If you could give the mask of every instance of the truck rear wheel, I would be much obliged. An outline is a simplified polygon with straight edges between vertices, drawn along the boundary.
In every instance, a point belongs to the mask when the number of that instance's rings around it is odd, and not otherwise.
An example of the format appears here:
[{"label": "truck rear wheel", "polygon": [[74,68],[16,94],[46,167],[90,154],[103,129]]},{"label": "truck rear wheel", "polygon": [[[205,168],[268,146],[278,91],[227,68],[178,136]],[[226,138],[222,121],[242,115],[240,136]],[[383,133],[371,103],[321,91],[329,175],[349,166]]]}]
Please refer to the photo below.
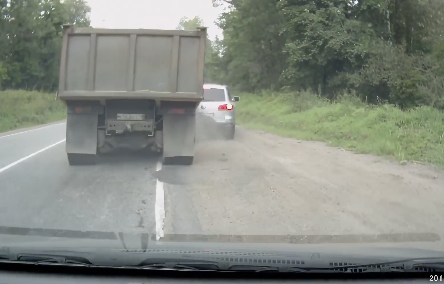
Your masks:
[{"label": "truck rear wheel", "polygon": [[176,157],[164,157],[163,160],[163,164],[166,165],[191,165],[193,164],[194,156],[180,156]]},{"label": "truck rear wheel", "polygon": [[96,155],[92,154],[78,154],[68,153],[67,155],[69,163],[71,166],[80,165],[92,165],[96,164]]}]

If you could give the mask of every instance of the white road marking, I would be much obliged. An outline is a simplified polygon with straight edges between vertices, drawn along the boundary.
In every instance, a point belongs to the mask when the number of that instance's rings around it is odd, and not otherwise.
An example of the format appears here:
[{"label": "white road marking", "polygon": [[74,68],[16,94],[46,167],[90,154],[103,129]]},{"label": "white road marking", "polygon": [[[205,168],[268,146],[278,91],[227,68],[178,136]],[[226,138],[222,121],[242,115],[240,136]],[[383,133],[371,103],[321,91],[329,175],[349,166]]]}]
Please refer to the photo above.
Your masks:
[{"label": "white road marking", "polygon": [[[163,237],[164,237],[164,230],[163,232],[165,214],[164,201],[164,191],[163,182],[162,182],[157,179],[156,184],[155,207],[155,211],[156,233],[156,239],[158,240]],[[162,164],[159,160],[156,167],[156,171],[160,171],[162,167]]]},{"label": "white road marking", "polygon": [[36,155],[53,147],[59,144],[64,142],[67,139],[64,139],[62,140],[44,148],[27,156],[16,161],[0,169],[0,173],[1,173],[14,166]]},{"label": "white road marking", "polygon": [[25,133],[38,130],[46,128],[57,125],[63,124],[66,122],[60,122],[62,123],[58,123],[47,125],[48,126],[39,127],[24,131],[19,132],[6,135],[0,136],[0,140],[2,138],[11,137],[9,136],[14,136],[16,135]]}]

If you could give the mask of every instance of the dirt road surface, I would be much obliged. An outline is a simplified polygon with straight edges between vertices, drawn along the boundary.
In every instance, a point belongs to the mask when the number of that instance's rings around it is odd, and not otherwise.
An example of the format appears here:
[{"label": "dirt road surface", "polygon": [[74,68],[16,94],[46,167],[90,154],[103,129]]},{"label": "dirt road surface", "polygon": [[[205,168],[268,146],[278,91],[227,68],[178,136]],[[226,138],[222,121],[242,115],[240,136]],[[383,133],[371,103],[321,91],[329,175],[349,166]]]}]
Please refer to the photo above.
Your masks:
[{"label": "dirt road surface", "polygon": [[180,234],[287,235],[402,234],[417,233],[431,233],[444,235],[444,227],[440,226],[444,215],[444,175],[428,166],[412,164],[403,165],[377,157],[355,154],[317,142],[301,141],[237,127],[236,139],[231,141],[201,139],[197,145],[194,165],[188,168],[171,166],[165,166],[156,174],[158,179],[164,182],[166,203],[165,234]]},{"label": "dirt road surface", "polygon": [[14,228],[38,228],[46,230],[68,230],[156,234],[165,240],[192,234],[197,242],[202,237],[244,238],[243,242],[257,241],[263,236],[267,241],[288,242],[282,238],[296,239],[298,243],[366,243],[386,240],[390,243],[425,242],[432,248],[437,249],[439,240],[444,250],[444,229],[441,225],[444,214],[444,174],[427,166],[410,164],[404,165],[381,158],[355,154],[317,142],[299,141],[238,127],[235,141],[220,140],[210,128],[198,133],[194,165],[188,166],[161,166],[159,155],[143,155],[137,152],[124,152],[100,156],[95,166],[70,167],[66,159],[65,142],[66,129],[64,122],[49,125],[0,135],[0,187],[2,191],[0,202],[0,235]]}]

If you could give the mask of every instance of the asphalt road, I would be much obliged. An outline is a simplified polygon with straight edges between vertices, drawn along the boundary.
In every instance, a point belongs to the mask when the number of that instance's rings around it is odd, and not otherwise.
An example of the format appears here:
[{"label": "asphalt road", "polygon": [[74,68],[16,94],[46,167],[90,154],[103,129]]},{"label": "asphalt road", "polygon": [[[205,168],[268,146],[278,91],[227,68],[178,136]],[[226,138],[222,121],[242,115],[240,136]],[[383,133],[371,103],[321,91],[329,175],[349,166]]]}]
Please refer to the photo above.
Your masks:
[{"label": "asphalt road", "polygon": [[90,166],[69,167],[65,151],[65,123],[52,125],[0,136],[0,185],[1,189],[0,208],[0,225],[5,226],[56,229],[110,231],[145,232],[154,233],[156,229],[155,224],[156,180],[152,175],[158,163],[158,157],[148,157],[130,153],[109,155],[100,159],[98,165]]},{"label": "asphalt road", "polygon": [[[0,134],[0,186],[1,190],[0,207],[0,225],[4,227],[14,227],[92,231],[108,231],[132,233],[146,233],[155,234],[159,237],[164,236],[164,223],[166,206],[168,205],[171,212],[170,216],[175,216],[175,224],[168,233],[202,234],[198,218],[188,194],[180,190],[180,186],[174,184],[165,184],[157,179],[154,173],[162,169],[159,155],[154,154],[126,151],[120,151],[98,157],[97,165],[69,167],[65,151],[65,138],[66,124],[58,123]],[[187,173],[180,170],[181,166],[170,166],[166,169],[176,178]],[[167,201],[164,193],[167,188],[171,192]]]},{"label": "asphalt road", "polygon": [[137,233],[149,233],[167,237],[180,234],[263,236],[294,236],[303,243],[330,242],[333,234],[336,242],[372,242],[380,238],[393,242],[420,241],[433,243],[441,240],[444,230],[440,225],[444,210],[444,174],[427,166],[410,164],[404,166],[376,157],[355,154],[317,142],[301,141],[238,128],[235,140],[230,141],[198,139],[194,164],[190,166],[161,166],[158,155],[135,152],[117,152],[99,157],[97,165],[69,167],[65,151],[65,123],[56,124],[0,134],[0,226],[48,229]]}]

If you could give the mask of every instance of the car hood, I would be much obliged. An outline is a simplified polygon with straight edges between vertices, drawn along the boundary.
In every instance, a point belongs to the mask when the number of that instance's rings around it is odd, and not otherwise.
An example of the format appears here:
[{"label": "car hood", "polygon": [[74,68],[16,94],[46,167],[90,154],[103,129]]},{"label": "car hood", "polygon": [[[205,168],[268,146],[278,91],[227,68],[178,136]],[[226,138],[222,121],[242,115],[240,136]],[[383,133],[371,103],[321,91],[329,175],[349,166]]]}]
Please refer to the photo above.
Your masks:
[{"label": "car hood", "polygon": [[251,236],[239,235],[212,235],[182,234],[166,235],[158,240],[154,234],[142,233],[132,233],[97,231],[81,231],[34,228],[0,227],[0,247],[12,247],[24,249],[29,248],[51,250],[69,249],[84,250],[90,252],[96,250],[126,250],[130,251],[153,250],[160,250],[243,251],[284,254],[289,253],[329,253],[347,256],[351,254],[381,257],[387,256],[403,258],[444,257],[444,243],[439,235],[432,233],[416,233],[365,235],[255,235]]}]

